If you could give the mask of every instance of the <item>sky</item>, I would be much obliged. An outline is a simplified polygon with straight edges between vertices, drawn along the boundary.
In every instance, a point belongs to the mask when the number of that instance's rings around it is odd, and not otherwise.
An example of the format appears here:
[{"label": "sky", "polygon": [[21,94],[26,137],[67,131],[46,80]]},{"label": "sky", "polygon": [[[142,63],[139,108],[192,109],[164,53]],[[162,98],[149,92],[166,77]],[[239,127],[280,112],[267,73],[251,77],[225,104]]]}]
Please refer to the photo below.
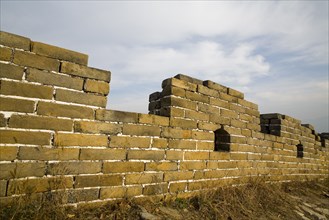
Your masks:
[{"label": "sky", "polygon": [[258,104],[261,113],[280,113],[302,120],[302,123],[314,125],[317,132],[329,131],[329,120],[328,37],[328,1],[148,1],[1,1],[1,30],[28,37],[34,40],[89,54],[89,66],[112,71],[111,89],[106,108],[143,113],[148,113],[148,95],[161,89],[161,81],[181,73],[203,80],[211,80],[245,93],[245,99]]}]

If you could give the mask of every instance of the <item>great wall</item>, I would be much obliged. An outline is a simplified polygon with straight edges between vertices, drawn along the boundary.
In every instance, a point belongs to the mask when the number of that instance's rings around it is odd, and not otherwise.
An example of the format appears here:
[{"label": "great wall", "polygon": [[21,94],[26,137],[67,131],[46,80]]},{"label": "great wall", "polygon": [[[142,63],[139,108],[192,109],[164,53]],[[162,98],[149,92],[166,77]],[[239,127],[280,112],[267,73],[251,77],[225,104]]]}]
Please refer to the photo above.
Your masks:
[{"label": "great wall", "polygon": [[322,179],[329,176],[329,137],[318,135],[311,124],[301,124],[300,120],[281,114],[260,114],[257,104],[245,100],[243,93],[208,80],[203,81],[180,74],[162,81],[162,91],[150,94],[149,114],[108,110],[106,106],[111,75],[109,71],[88,67],[88,55],[42,43],[32,41],[28,38],[1,31],[0,46],[0,74],[1,78],[0,97],[0,203],[5,204],[29,190],[39,194],[53,190],[67,192],[66,203],[80,205],[124,198],[179,197],[187,197],[200,190],[241,183],[247,179],[262,176],[269,182]]}]

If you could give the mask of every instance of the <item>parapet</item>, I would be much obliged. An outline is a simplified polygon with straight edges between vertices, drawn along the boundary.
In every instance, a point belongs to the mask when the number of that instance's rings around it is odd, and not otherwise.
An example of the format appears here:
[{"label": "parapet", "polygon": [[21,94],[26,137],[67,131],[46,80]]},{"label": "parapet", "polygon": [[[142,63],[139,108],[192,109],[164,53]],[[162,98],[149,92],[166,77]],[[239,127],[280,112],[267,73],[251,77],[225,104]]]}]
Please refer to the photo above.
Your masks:
[{"label": "parapet", "polygon": [[317,135],[312,125],[304,125],[298,120],[282,114],[260,114],[257,104],[245,100],[244,93],[208,80],[204,81],[180,74],[162,81],[162,91],[150,95],[149,114],[111,110],[105,108],[110,86],[111,72],[87,66],[88,56],[84,54],[41,43],[34,42],[27,38],[0,31],[0,161],[0,203],[8,203],[32,190],[37,195],[59,191],[66,193],[65,203],[80,205],[125,198],[166,198],[190,196],[201,190],[244,183],[249,179],[262,177],[271,182],[317,179],[322,179],[328,177],[329,143],[326,134]]}]

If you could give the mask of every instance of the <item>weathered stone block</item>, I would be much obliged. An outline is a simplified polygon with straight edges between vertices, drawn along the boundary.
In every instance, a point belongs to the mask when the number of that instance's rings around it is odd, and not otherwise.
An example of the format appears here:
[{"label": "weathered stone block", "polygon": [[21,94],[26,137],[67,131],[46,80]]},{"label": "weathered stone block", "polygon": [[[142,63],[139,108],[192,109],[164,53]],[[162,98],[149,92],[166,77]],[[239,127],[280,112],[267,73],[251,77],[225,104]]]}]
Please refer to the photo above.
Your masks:
[{"label": "weathered stone block", "polygon": [[203,121],[209,121],[209,115],[201,112],[190,110],[185,110],[185,117],[189,119],[191,119]]},{"label": "weathered stone block", "polygon": [[88,105],[101,107],[105,108],[106,106],[107,99],[106,96],[90,94],[90,93],[77,92],[68,90],[57,89],[56,92],[55,99],[59,101],[69,102]]},{"label": "weathered stone block", "polygon": [[230,107],[230,103],[224,100],[221,100],[217,98],[210,97],[210,102],[209,100],[210,105],[212,105],[227,109],[231,108]]},{"label": "weathered stone block", "polygon": [[160,160],[164,159],[165,153],[165,151],[161,150],[128,150],[128,155],[127,157],[130,161],[131,159],[148,160]]},{"label": "weathered stone block", "polygon": [[169,85],[165,87],[161,93],[161,97],[169,96],[171,95],[178,96],[184,98],[185,98],[186,94],[186,90],[178,87],[174,87],[170,85]]},{"label": "weathered stone block", "polygon": [[195,141],[185,140],[174,140],[170,139],[169,142],[169,143],[168,147],[174,149],[190,149],[195,150],[196,148],[196,143]]},{"label": "weathered stone block", "polygon": [[184,156],[184,160],[208,160],[209,158],[209,152],[185,152]]},{"label": "weathered stone block", "polygon": [[237,113],[234,111],[223,109],[221,109],[220,112],[220,116],[225,117],[227,117],[237,119],[238,117],[238,113]]},{"label": "weathered stone block", "polygon": [[196,102],[181,98],[171,96],[169,97],[163,98],[161,101],[161,107],[171,106],[175,106],[183,108],[191,109],[192,110],[196,110],[197,104]]},{"label": "weathered stone block", "polygon": [[17,155],[18,149],[18,147],[10,146],[6,147],[8,146],[0,146],[0,161],[11,161],[15,160]]},{"label": "weathered stone block", "polygon": [[52,99],[53,95],[53,91],[52,87],[47,86],[37,85],[25,83],[9,81],[6,81],[2,80],[1,83],[0,93],[6,95],[11,95],[27,97],[45,99]]},{"label": "weathered stone block", "polygon": [[229,102],[236,103],[238,102],[238,98],[225,93],[219,93],[219,98],[221,99]]},{"label": "weathered stone block", "polygon": [[108,136],[106,135],[97,135],[85,134],[59,133],[55,133],[54,144],[56,146],[103,146],[107,147],[108,145]]},{"label": "weathered stone block", "polygon": [[205,80],[207,81],[203,81],[203,85],[206,86],[211,89],[218,90],[220,92],[227,93],[227,87],[224,86],[214,82],[210,80]]},{"label": "weathered stone block", "polygon": [[0,113],[0,127],[6,127],[7,125],[7,120],[4,115],[5,114]]},{"label": "weathered stone block", "polygon": [[162,171],[177,170],[178,168],[177,163],[171,162],[150,162],[152,163],[148,163],[144,164],[146,165],[145,167],[145,171]]},{"label": "weathered stone block", "polygon": [[87,148],[89,149],[81,149],[80,158],[80,160],[122,160],[126,159],[126,150],[122,149],[91,149]]},{"label": "weathered stone block", "polygon": [[109,83],[107,82],[102,81],[92,80],[87,79],[85,82],[84,86],[84,90],[88,92],[98,93],[103,95],[107,95],[109,93],[110,87]]},{"label": "weathered stone block", "polygon": [[37,114],[42,115],[51,116],[55,116],[55,117],[59,116],[64,117],[74,118],[93,119],[94,117],[94,111],[92,108],[79,106],[67,105],[54,103],[46,102],[39,102],[37,108]]},{"label": "weathered stone block", "polygon": [[54,71],[58,72],[59,70],[60,63],[58,60],[42,56],[37,55],[33,53],[22,51],[15,50],[14,55],[13,63],[14,63],[21,66],[32,67],[39,69]]},{"label": "weathered stone block", "polygon": [[68,62],[62,62],[61,68],[60,72],[69,74],[82,77],[87,78],[105,81],[108,82],[110,82],[111,76],[111,72],[94,68],[88,67],[86,67],[86,66]]},{"label": "weathered stone block", "polygon": [[10,111],[19,112],[30,113],[34,112],[34,107],[35,103],[34,101],[26,100],[19,99],[9,98],[0,97],[0,101],[1,105],[0,106],[0,110],[5,111]]},{"label": "weathered stone block", "polygon": [[73,186],[73,177],[55,177],[51,178],[47,177],[47,178],[26,179],[20,180],[10,180],[9,182],[7,194],[9,196],[16,194],[20,194],[25,193],[31,191],[36,193],[49,191],[49,189],[65,189],[72,188]]},{"label": "weathered stone block", "polygon": [[183,153],[185,152],[181,151],[168,150],[167,152],[166,150],[166,159],[169,160],[183,160]]},{"label": "weathered stone block", "polygon": [[193,129],[197,128],[197,122],[193,120],[189,120],[177,118],[171,118],[170,121],[170,126],[174,127],[178,127],[188,129]]},{"label": "weathered stone block", "polygon": [[122,132],[122,125],[118,124],[108,123],[104,122],[84,121],[75,121],[74,124],[74,131],[79,132],[86,133],[105,134],[117,134]]},{"label": "weathered stone block", "polygon": [[245,107],[251,108],[255,110],[258,110],[258,105],[254,103],[247,101],[243,99],[238,99],[238,104],[239,104]]},{"label": "weathered stone block", "polygon": [[189,180],[193,179],[193,171],[178,171],[180,172],[174,171],[168,171],[170,172],[165,172],[164,175],[164,181],[172,181],[185,180]]},{"label": "weathered stone block", "polygon": [[175,129],[177,128],[164,127],[162,130],[161,137],[169,138],[186,139],[190,139],[192,136],[192,132],[189,130]]},{"label": "weathered stone block", "polygon": [[55,130],[68,131],[72,131],[73,125],[73,121],[71,120],[54,118],[52,117],[45,117],[26,115],[12,115],[10,118],[9,123],[9,127],[18,128],[39,129]]},{"label": "weathered stone block", "polygon": [[[206,122],[198,122],[198,128],[202,130],[214,131],[220,128],[220,125],[212,123]],[[227,120],[229,124],[229,119],[227,118],[222,118],[218,116],[212,116],[216,118],[215,122],[217,122],[217,124],[219,119],[227,119]],[[219,123],[220,124],[226,124],[224,123]],[[212,117],[212,121],[214,121],[213,119]]]},{"label": "weathered stone block", "polygon": [[6,78],[20,80],[22,79],[24,71],[24,68],[17,66],[9,64],[1,63],[0,64],[0,78]]},{"label": "weathered stone block", "polygon": [[162,182],[163,178],[163,173],[139,173],[137,174],[126,174],[125,183],[126,185],[133,184],[138,184],[153,183],[157,183]]},{"label": "weathered stone block", "polygon": [[30,39],[28,38],[13,34],[2,31],[0,31],[0,44],[3,45],[10,47],[17,48],[29,51],[30,49]]},{"label": "weathered stone block", "polygon": [[117,198],[121,198],[125,197],[126,193],[126,188],[118,187],[113,187],[109,188],[101,188],[100,193],[100,199]]},{"label": "weathered stone block", "polygon": [[42,43],[38,42],[32,42],[31,45],[31,51],[37,54],[57,59],[67,61],[84,65],[87,65],[88,61],[88,55],[73,51],[55,46]]},{"label": "weathered stone block", "polygon": [[192,131],[192,138],[198,140],[214,140],[214,134],[213,132],[199,131]]},{"label": "weathered stone block", "polygon": [[169,188],[169,192],[172,193],[182,192],[185,191],[186,187],[187,187],[187,183],[185,182],[176,182],[174,183],[170,183]]},{"label": "weathered stone block", "polygon": [[203,162],[199,161],[187,161],[189,162],[183,161],[185,162],[180,162],[180,170],[201,170],[206,169],[206,162],[202,161]]},{"label": "weathered stone block", "polygon": [[102,175],[96,174],[98,175],[79,176],[78,175],[75,179],[75,185],[74,183],[75,188],[93,187],[104,186],[117,186],[122,185],[123,177],[120,175]]},{"label": "weathered stone block", "polygon": [[65,162],[53,163],[49,163],[48,168],[47,170],[48,174],[55,175],[69,175],[76,174],[74,175],[81,174],[94,174],[99,173],[101,172],[102,164],[101,162],[85,162],[80,161],[76,162]]},{"label": "weathered stone block", "polygon": [[228,88],[228,89],[227,93],[232,96],[242,99],[244,99],[244,94],[243,93],[231,88]]},{"label": "weathered stone block", "polygon": [[9,179],[27,177],[41,177],[45,175],[46,165],[44,162],[32,163],[27,162],[29,163],[1,163],[0,166],[0,171],[1,169],[0,175],[0,179]]},{"label": "weathered stone block", "polygon": [[193,84],[198,84],[202,85],[203,83],[203,81],[189,76],[182,74],[177,74],[174,78],[189,82]]},{"label": "weathered stone block", "polygon": [[164,88],[168,86],[173,86],[181,88],[192,91],[196,91],[197,87],[197,86],[198,85],[191,83],[181,80],[174,78],[170,78],[165,80],[162,82],[162,88]]},{"label": "weathered stone block", "polygon": [[168,183],[160,183],[162,184],[148,185],[144,186],[143,194],[146,195],[153,195],[167,193],[168,191]]},{"label": "weathered stone block", "polygon": [[129,135],[146,136],[160,136],[160,127],[156,126],[141,125],[125,124],[123,126],[123,134]]},{"label": "weathered stone block", "polygon": [[5,197],[6,196],[7,188],[7,181],[5,180],[0,180],[0,197]]},{"label": "weathered stone block", "polygon": [[[160,115],[170,117],[184,117],[184,109],[179,108],[170,106],[166,106],[168,107],[162,107],[160,110]],[[169,124],[169,121],[168,122]]]},{"label": "weathered stone block", "polygon": [[42,145],[49,145],[51,137],[50,133],[46,132],[38,132],[22,131],[4,130],[0,130],[1,142],[5,144],[23,144]]},{"label": "weathered stone block", "polygon": [[164,138],[153,138],[152,143],[152,148],[167,148],[168,146],[168,140]]},{"label": "weathered stone block", "polygon": [[13,53],[12,49],[3,47],[0,47],[0,60],[5,61],[11,61]]},{"label": "weathered stone block", "polygon": [[52,85],[78,90],[82,90],[83,84],[83,79],[76,77],[72,77],[65,75],[61,75],[56,73],[52,73],[32,68],[28,68],[27,73],[27,80],[31,82],[38,82],[47,85]]},{"label": "weathered stone block", "polygon": [[197,91],[202,94],[209,96],[218,98],[219,96],[219,94],[217,90],[214,90],[202,85],[198,85]]},{"label": "weathered stone block", "polygon": [[124,161],[126,162],[104,162],[103,167],[103,173],[118,173],[135,172],[143,172],[144,170],[144,162],[128,162]]},{"label": "weathered stone block", "polygon": [[149,148],[151,144],[151,138],[141,137],[136,137],[118,136],[112,136],[110,139],[110,147],[114,147],[131,148],[136,148],[134,147],[141,148]]},{"label": "weathered stone block", "polygon": [[187,91],[186,92],[186,98],[192,100],[192,101],[196,101],[205,103],[209,103],[209,96],[208,96],[201,94],[193,92]]},{"label": "weathered stone block", "polygon": [[38,147],[21,147],[19,148],[18,159],[21,160],[39,160],[43,161],[56,160],[78,160],[79,158],[79,149],[77,148],[58,148]]},{"label": "weathered stone block", "polygon": [[200,103],[198,103],[198,111],[205,112],[207,114],[219,114],[220,110],[220,109],[211,105]]},{"label": "weathered stone block", "polygon": [[197,144],[197,150],[214,150],[214,142],[204,142],[198,141]]},{"label": "weathered stone block", "polygon": [[138,113],[129,112],[110,110],[103,109],[100,109],[96,110],[96,120],[109,121],[122,122],[133,123],[137,123],[138,121]]},{"label": "weathered stone block", "polygon": [[169,126],[169,118],[167,117],[160,116],[148,114],[139,114],[139,123],[148,124],[153,124],[165,126]]}]

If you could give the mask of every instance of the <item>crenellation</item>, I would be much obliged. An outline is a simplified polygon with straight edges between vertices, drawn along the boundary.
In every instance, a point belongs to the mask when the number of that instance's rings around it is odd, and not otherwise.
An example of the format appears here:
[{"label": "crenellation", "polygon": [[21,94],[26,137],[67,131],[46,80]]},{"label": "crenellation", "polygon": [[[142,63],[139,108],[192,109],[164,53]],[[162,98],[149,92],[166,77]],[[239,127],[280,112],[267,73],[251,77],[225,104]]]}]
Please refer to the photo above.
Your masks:
[{"label": "crenellation", "polygon": [[318,134],[311,124],[301,124],[300,120],[280,113],[260,114],[257,104],[246,100],[243,93],[209,80],[203,81],[183,74],[179,74],[162,82],[162,91],[152,93],[149,97],[149,114],[105,109],[110,87],[111,71],[87,67],[88,55],[47,44],[32,41],[27,38],[0,31],[0,75],[1,79],[0,98],[0,169],[0,203],[7,203],[15,196],[24,195],[23,186],[32,187],[36,193],[56,192],[54,183],[61,179],[61,186],[68,195],[65,202],[79,206],[97,204],[109,200],[134,197],[141,199],[154,197],[169,198],[169,196],[186,197],[193,195],[195,191],[240,183],[248,178],[261,176],[266,177],[269,182],[317,179],[323,179],[328,176],[329,146],[329,133]]}]

